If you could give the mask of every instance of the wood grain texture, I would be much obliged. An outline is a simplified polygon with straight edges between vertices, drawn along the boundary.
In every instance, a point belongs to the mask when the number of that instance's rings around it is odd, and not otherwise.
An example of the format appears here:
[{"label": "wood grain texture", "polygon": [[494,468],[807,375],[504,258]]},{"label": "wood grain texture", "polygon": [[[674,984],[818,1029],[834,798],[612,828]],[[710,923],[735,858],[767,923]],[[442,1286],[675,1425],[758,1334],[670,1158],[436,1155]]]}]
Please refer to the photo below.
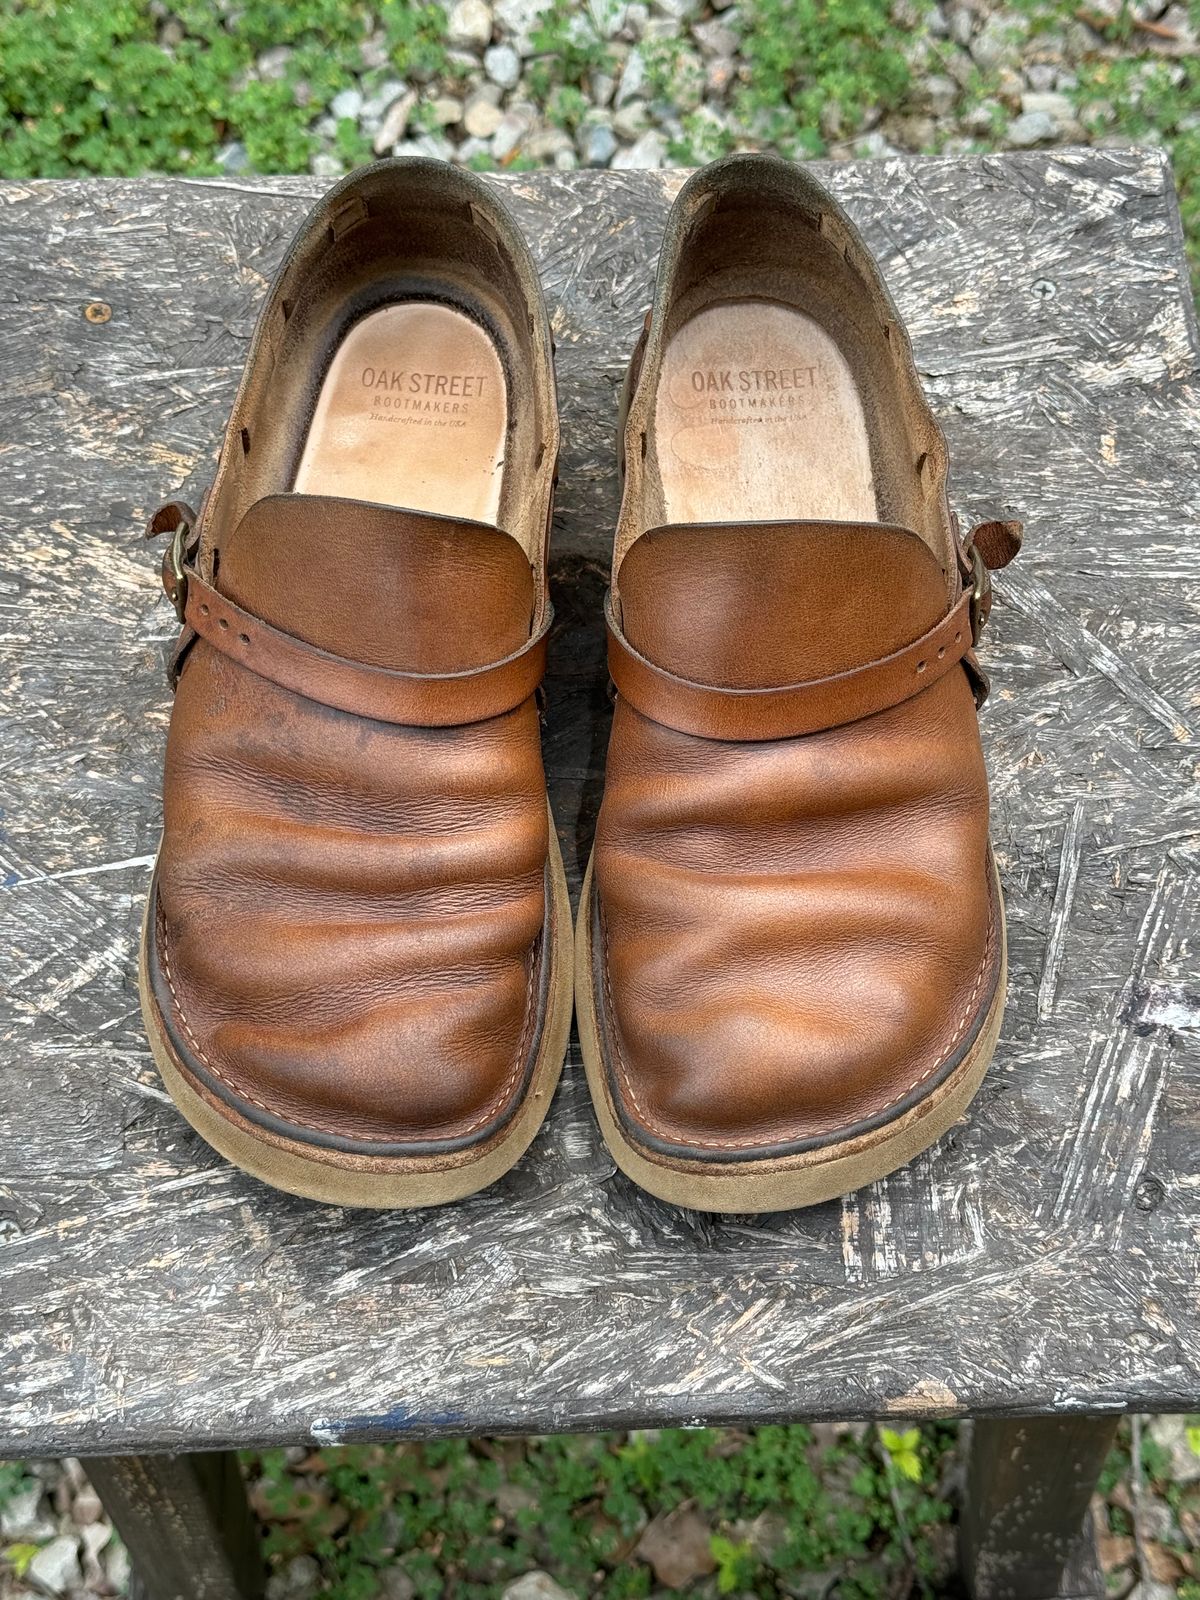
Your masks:
[{"label": "wood grain texture", "polygon": [[[0,909],[7,968],[0,1045],[0,1454],[131,1453],[235,1444],[799,1417],[1172,1409],[1200,1404],[1200,1030],[1197,743],[1200,714],[1197,339],[1170,173],[1154,152],[1097,150],[831,167],[827,179],[864,228],[912,331],[919,365],[950,439],[960,515],[1024,517],[1026,552],[1001,578],[985,651],[995,690],[983,718],[1012,947],[1010,1005],[1000,1050],[970,1117],[934,1150],[871,1189],[805,1213],[723,1219],[671,1210],[630,1187],[603,1151],[574,1054],[548,1126],[514,1174],[488,1193],[433,1214],[349,1214],[271,1193],[225,1165],[189,1132],[163,1093],[141,1032],[134,977],[136,927],[159,827],[159,765],[169,706],[162,661],[176,629],[139,527],[158,500],[204,490],[262,291],[317,186],[309,180],[52,182],[0,185],[0,685]],[[503,182],[543,268],[557,340],[565,446],[555,527],[555,625],[545,752],[565,855],[577,890],[601,792],[607,725],[600,608],[616,506],[613,427],[619,383],[649,296],[661,225],[678,174],[540,173]],[[96,300],[113,308],[106,323],[83,316]]]},{"label": "wood grain texture", "polygon": [[1058,1596],[1103,1600],[1107,1589],[1099,1572],[1090,1583],[1086,1571],[1095,1549],[1090,1526],[1083,1533],[1088,1504],[1115,1438],[1116,1418],[1070,1417],[977,1420],[972,1430],[964,1506],[960,1524],[960,1550],[967,1591],[972,1600],[1058,1600]]},{"label": "wood grain texture", "polygon": [[129,1553],[135,1571],[130,1600],[259,1600],[265,1590],[266,1572],[261,1553],[261,1530],[249,1507],[238,1459],[234,1452],[211,1452],[180,1455],[89,1457],[86,1470]]}]

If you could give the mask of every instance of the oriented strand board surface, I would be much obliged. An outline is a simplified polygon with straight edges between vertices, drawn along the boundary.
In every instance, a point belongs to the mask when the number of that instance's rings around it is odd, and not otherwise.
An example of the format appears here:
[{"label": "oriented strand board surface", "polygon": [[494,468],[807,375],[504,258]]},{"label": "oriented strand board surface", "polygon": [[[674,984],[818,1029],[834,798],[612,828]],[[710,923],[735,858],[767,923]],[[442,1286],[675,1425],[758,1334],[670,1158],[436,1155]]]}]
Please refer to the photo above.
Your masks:
[{"label": "oriented strand board surface", "polygon": [[[158,767],[169,707],[162,662],[175,628],[140,528],[149,509],[176,490],[195,502],[206,484],[260,295],[315,186],[311,181],[11,183],[0,187],[0,903],[6,991],[0,1032],[0,1453],[119,1452],[219,1444],[804,1416],[1200,1406],[1200,796],[1196,786],[1200,712],[1197,341],[1169,172],[1157,154],[1099,151],[838,166],[828,179],[863,225],[912,329],[920,367],[950,436],[960,512],[1027,518],[1026,554],[1003,575],[985,653],[996,687],[984,717],[1012,945],[1011,1005],[1001,1050],[971,1116],[939,1147],[876,1187],[807,1213],[724,1220],[670,1210],[633,1190],[603,1153],[574,1058],[549,1125],[517,1172],[489,1193],[435,1214],[346,1214],[270,1193],[226,1166],[189,1133],[162,1092],[141,1034],[134,980],[134,939],[159,823]],[[564,848],[576,888],[601,790],[607,718],[600,609],[615,502],[613,427],[618,384],[645,307],[672,175],[549,173],[504,185],[542,263],[558,342],[565,441],[556,529],[556,626],[545,751]],[[84,320],[91,301],[111,304],[109,322]]]}]

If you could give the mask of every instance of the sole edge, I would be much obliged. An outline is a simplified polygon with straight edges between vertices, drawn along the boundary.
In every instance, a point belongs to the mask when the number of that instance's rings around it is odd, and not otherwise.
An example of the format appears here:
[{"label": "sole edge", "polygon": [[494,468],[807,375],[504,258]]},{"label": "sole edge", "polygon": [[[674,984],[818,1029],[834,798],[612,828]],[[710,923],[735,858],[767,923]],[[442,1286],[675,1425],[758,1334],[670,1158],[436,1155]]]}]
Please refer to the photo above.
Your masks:
[{"label": "sole edge", "polygon": [[546,956],[552,961],[542,1038],[523,1102],[496,1138],[477,1153],[469,1149],[443,1158],[337,1158],[335,1152],[310,1153],[296,1142],[262,1135],[243,1122],[222,1113],[179,1069],[161,1025],[148,971],[147,919],[152,909],[148,898],[139,947],[138,986],[144,1023],[155,1063],[174,1104],[190,1125],[219,1155],[262,1183],[303,1198],[334,1205],[380,1209],[407,1209],[440,1205],[462,1199],[494,1183],[519,1161],[544,1123],[565,1063],[573,1011],[572,921],[565,873],[554,820],[550,813],[549,842],[553,929]]},{"label": "sole edge", "polygon": [[1000,923],[1000,969],[996,990],[983,1024],[962,1062],[943,1084],[893,1122],[854,1138],[791,1156],[774,1157],[759,1163],[689,1162],[651,1152],[629,1140],[614,1107],[597,1017],[593,980],[592,913],[594,854],[585,873],[575,937],[575,998],[581,1050],[593,1103],[607,1147],[620,1168],[631,1180],[657,1198],[688,1209],[744,1214],[806,1208],[851,1193],[903,1166],[942,1137],[961,1118],[977,1093],[996,1050],[1005,1006],[1007,979],[1007,944],[1003,897],[994,858],[990,858]]}]

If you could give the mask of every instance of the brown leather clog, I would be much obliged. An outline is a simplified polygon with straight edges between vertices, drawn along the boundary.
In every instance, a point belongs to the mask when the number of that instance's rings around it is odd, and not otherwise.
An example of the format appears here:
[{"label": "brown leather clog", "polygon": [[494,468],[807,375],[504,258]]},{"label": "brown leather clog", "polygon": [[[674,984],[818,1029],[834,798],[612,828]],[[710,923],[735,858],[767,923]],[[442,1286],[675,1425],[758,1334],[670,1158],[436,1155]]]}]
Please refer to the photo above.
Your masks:
[{"label": "brown leather clog", "polygon": [[303,225],[276,277],[259,319],[213,483],[197,518],[179,503],[162,508],[151,527],[172,536],[163,576],[183,623],[164,781],[164,832],[142,936],[141,993],[150,1042],[168,1088],[189,1121],[217,1150],[255,1176],[287,1190],[341,1204],[407,1207],[455,1199],[490,1182],[516,1162],[543,1120],[563,1062],[571,1015],[569,903],[544,783],[537,698],[550,619],[545,560],[558,437],[549,327],[533,262],[511,219],[479,179],[420,159],[363,168],[326,195]]},{"label": "brown leather clog", "polygon": [[631,369],[622,444],[626,472],[609,603],[609,662],[616,695],[605,792],[578,924],[576,994],[584,1057],[603,1132],[620,1167],[655,1196],[700,1209],[752,1212],[817,1203],[884,1175],[933,1142],[959,1118],[979,1086],[996,1044],[1005,997],[1005,937],[1000,892],[988,839],[988,793],[976,713],[986,688],[972,651],[991,605],[987,569],[1015,553],[1017,525],[992,524],[961,544],[948,503],[946,445],[919,386],[907,337],[867,249],[838,203],[804,170],[770,157],[737,156],[697,173],[680,192],[667,225],[651,316]]}]

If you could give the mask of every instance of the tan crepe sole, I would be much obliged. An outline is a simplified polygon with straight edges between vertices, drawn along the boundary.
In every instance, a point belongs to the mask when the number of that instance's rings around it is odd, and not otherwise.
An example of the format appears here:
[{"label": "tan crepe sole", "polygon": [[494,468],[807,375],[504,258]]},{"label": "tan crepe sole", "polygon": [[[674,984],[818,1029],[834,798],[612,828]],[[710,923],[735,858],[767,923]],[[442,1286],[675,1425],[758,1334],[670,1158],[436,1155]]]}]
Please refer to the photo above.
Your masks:
[{"label": "tan crepe sole", "polygon": [[982,1028],[966,1057],[947,1079],[895,1121],[852,1138],[792,1156],[754,1162],[722,1163],[694,1161],[663,1155],[631,1142],[622,1128],[613,1104],[597,1021],[592,976],[591,906],[593,863],[589,862],[582,893],[576,933],[576,1008],[582,1053],[593,1101],[607,1145],[619,1166],[634,1182],[658,1198],[683,1207],[718,1212],[757,1213],[815,1205],[853,1191],[890,1173],[933,1144],[959,1120],[978,1090],[996,1048],[1004,1007],[1007,972],[1007,952],[1003,902],[997,875],[996,886],[1001,923],[1001,968],[996,993]]},{"label": "tan crepe sole", "polygon": [[534,1138],[547,1113],[564,1063],[572,1016],[572,929],[568,891],[553,816],[549,828],[552,899],[546,956],[552,963],[540,1047],[521,1106],[507,1124],[487,1143],[441,1156],[416,1158],[382,1158],[321,1149],[276,1134],[246,1120],[181,1071],[163,1029],[148,978],[146,921],[143,925],[139,961],[139,989],[144,1020],[154,1058],[171,1097],[193,1128],[218,1152],[253,1177],[275,1187],[306,1198],[344,1206],[403,1208],[437,1205],[458,1200],[494,1182],[517,1162]]}]

